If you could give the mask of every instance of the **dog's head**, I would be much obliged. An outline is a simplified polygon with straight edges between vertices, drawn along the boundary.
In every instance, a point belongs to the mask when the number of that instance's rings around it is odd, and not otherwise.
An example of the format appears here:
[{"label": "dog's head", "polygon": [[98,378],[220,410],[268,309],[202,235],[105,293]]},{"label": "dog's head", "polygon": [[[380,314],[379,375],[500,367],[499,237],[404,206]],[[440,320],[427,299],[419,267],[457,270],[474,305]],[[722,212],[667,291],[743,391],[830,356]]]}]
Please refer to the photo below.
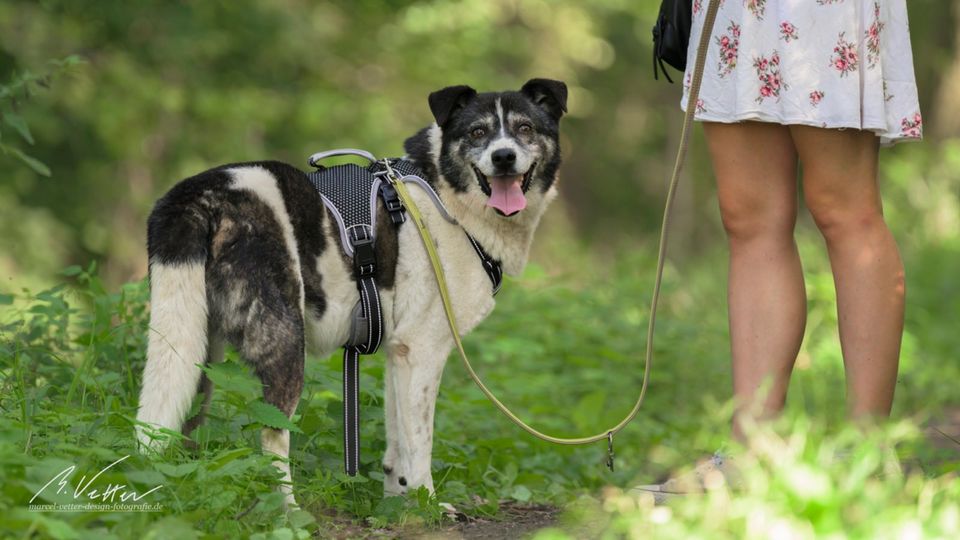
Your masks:
[{"label": "dog's head", "polygon": [[[510,219],[522,213],[530,206],[543,206],[548,199],[546,195],[554,183],[560,162],[558,131],[560,118],[566,111],[567,88],[563,82],[545,79],[531,79],[518,91],[479,93],[467,86],[451,86],[429,94],[429,103],[437,125],[431,135],[432,151],[442,182],[447,182],[464,204],[475,206],[473,212],[490,212],[500,219]],[[529,208],[539,214],[544,208]]]}]

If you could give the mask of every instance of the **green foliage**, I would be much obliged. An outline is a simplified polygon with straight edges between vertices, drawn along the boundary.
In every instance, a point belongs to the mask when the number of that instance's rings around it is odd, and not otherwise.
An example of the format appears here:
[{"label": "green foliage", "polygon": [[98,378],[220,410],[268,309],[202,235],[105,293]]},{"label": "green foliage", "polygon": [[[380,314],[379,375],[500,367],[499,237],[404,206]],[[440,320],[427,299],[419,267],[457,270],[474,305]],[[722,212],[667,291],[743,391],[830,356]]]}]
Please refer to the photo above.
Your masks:
[{"label": "green foliage", "polygon": [[[30,99],[36,92],[38,87],[49,88],[52,79],[57,75],[80,63],[81,59],[76,56],[69,56],[61,60],[54,60],[48,61],[48,71],[41,76],[27,71],[14,75],[9,82],[0,83],[0,115],[7,129],[12,129],[25,142],[31,145],[35,143],[28,124],[19,111],[21,103]],[[25,164],[36,173],[45,176],[50,176],[51,172],[48,166],[39,160],[25,153],[16,146],[12,146],[3,142],[3,130],[0,128],[0,152],[11,155]]]},{"label": "green foliage", "polygon": [[589,526],[590,537],[606,539],[623,538],[730,539],[750,538],[843,539],[957,538],[960,533],[960,482],[955,473],[933,478],[914,471],[904,473],[894,451],[920,439],[917,430],[908,423],[895,424],[884,430],[869,432],[854,427],[829,434],[802,415],[794,415],[778,424],[753,430],[751,451],[739,449],[733,455],[738,472],[726,478],[722,475],[706,476],[706,493],[673,498],[664,506],[655,506],[652,493],[608,489],[599,500],[585,497],[571,507],[567,529],[546,529],[533,537],[538,540],[577,538]]},{"label": "green foliage", "polygon": [[[447,520],[436,501],[450,502],[469,515],[496,518],[504,500],[570,505],[565,529],[541,534],[574,534],[583,523],[600,523],[610,538],[650,533],[665,537],[738,537],[766,523],[807,535],[848,530],[847,537],[866,537],[880,529],[862,516],[879,516],[892,532],[920,520],[921,532],[949,531],[955,510],[957,451],[905,436],[900,425],[887,440],[911,470],[908,476],[874,477],[895,461],[891,454],[877,454],[881,439],[860,437],[842,422],[843,384],[835,334],[813,328],[803,353],[817,360],[796,372],[790,398],[791,421],[768,435],[770,446],[757,456],[749,491],[732,495],[722,490],[664,511],[608,487],[646,483],[730,443],[726,438],[729,388],[722,287],[708,263],[684,272],[668,267],[650,394],[639,417],[616,438],[616,473],[604,468],[605,445],[576,448],[551,446],[526,436],[495,411],[454,360],[446,370],[437,412],[434,465],[437,493],[433,498],[422,490],[403,497],[382,497],[380,461],[384,449],[382,361],[378,356],[361,363],[362,435],[361,474],[353,479],[342,474],[340,357],[307,360],[305,390],[293,422],[291,462],[295,490],[303,511],[283,515],[276,472],[258,447],[261,427],[286,425],[281,413],[261,401],[259,383],[232,351],[224,363],[205,368],[216,389],[207,422],[193,433],[196,449],[175,441],[162,456],[144,457],[136,452],[132,429],[147,336],[146,283],[136,282],[109,293],[96,275],[96,266],[69,268],[62,273],[71,283],[36,293],[25,291],[1,298],[0,372],[2,379],[0,529],[10,533],[31,529],[47,536],[106,534],[122,538],[146,529],[161,537],[184,531],[219,537],[265,535],[261,537],[335,533],[351,536],[437,527]],[[519,414],[550,434],[577,435],[614,423],[629,409],[640,382],[646,309],[653,260],[632,255],[605,267],[603,276],[574,271],[557,274],[533,265],[522,279],[509,281],[491,318],[467,338],[466,345],[485,381]],[[143,500],[161,506],[159,512],[47,513],[29,511],[26,504],[48,479],[71,463],[77,466],[76,480],[128,455],[103,479],[142,492],[163,485]],[[958,403],[943,383],[960,375],[942,362],[958,346],[955,335],[910,322],[897,409],[916,419]],[[804,234],[814,319],[829,319],[834,306],[816,290],[828,275],[825,260]],[[960,270],[958,257],[910,279],[934,287]],[[913,311],[940,309],[922,294]],[[69,501],[48,491],[38,501],[48,503]]]}]

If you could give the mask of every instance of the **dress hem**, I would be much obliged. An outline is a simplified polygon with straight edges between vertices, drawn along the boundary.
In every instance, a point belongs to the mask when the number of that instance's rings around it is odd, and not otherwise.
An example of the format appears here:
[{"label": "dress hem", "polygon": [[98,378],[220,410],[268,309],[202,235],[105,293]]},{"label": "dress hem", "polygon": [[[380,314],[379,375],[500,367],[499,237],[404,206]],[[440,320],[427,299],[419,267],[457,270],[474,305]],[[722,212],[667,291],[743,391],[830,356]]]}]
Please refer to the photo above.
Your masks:
[{"label": "dress hem", "polygon": [[[891,134],[883,125],[865,125],[860,122],[836,122],[829,124],[822,122],[816,122],[806,118],[796,118],[792,117],[784,118],[777,117],[758,111],[748,111],[729,116],[719,116],[706,113],[696,113],[694,119],[701,122],[714,122],[728,124],[738,123],[746,121],[755,121],[785,125],[801,125],[821,128],[842,130],[851,129],[874,132],[881,141],[881,146],[891,146],[900,142],[920,142],[923,137],[910,137],[899,133]],[[681,110],[686,113],[686,107],[682,103]]]}]

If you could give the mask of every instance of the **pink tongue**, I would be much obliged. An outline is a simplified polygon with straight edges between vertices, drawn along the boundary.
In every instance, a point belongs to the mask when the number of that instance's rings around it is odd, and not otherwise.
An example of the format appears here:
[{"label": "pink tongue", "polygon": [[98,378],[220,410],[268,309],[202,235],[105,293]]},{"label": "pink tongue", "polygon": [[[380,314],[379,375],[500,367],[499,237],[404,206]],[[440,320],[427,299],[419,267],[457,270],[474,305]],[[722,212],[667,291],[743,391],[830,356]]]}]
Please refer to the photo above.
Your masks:
[{"label": "pink tongue", "polygon": [[526,200],[521,187],[522,175],[515,176],[489,177],[488,178],[491,189],[491,194],[486,204],[488,206],[498,209],[506,215],[510,215],[522,210],[526,207]]}]

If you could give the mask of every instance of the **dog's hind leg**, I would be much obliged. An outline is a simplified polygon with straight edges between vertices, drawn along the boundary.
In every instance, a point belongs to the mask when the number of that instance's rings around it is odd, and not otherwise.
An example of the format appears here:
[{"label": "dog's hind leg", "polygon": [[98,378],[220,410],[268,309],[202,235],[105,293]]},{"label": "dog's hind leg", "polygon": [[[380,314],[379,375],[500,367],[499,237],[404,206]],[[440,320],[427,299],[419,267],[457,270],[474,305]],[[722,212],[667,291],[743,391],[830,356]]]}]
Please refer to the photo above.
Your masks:
[{"label": "dog's hind leg", "polygon": [[[272,261],[249,260],[239,256],[220,265],[221,270],[211,276],[212,304],[217,307],[219,329],[261,381],[264,401],[276,407],[289,418],[296,410],[303,386],[304,368],[304,317],[300,301],[302,286],[296,273],[276,259]],[[290,434],[287,430],[265,427],[260,434],[262,451],[277,456],[274,464],[282,474],[281,490],[285,495],[285,503],[288,508],[296,506],[292,488],[289,455]],[[259,242],[251,242],[250,251],[254,253],[263,249]],[[256,261],[257,266],[243,267]]]},{"label": "dog's hind leg", "polygon": [[[240,354],[253,366],[263,385],[264,400],[280,409],[288,418],[292,417],[300,400],[304,375],[304,331],[302,314],[295,307],[275,309],[264,307],[254,316],[249,317]],[[288,430],[265,427],[261,433],[262,450],[278,457],[273,463],[283,475],[281,489],[285,496],[285,505],[288,509],[297,506],[293,493],[289,456],[290,434]]]},{"label": "dog's hind leg", "polygon": [[137,438],[142,449],[161,450],[167,443],[167,437],[159,435],[154,428],[158,427],[178,432],[196,394],[201,375],[201,368],[207,349],[208,310],[205,283],[205,266],[202,261],[194,262],[166,263],[151,261],[150,270],[151,296],[151,310],[148,345],[138,412]]},{"label": "dog's hind leg", "polygon": [[[392,379],[393,415],[387,414],[388,421],[395,421],[396,425],[388,428],[388,435],[392,431],[396,437],[396,460],[390,473],[385,475],[384,488],[387,494],[403,493],[424,485],[432,493],[434,489],[431,471],[434,411],[440,382],[449,347],[431,343],[410,344],[396,343],[390,350],[389,360],[390,364],[389,375]],[[388,457],[394,451],[388,447]]]}]

